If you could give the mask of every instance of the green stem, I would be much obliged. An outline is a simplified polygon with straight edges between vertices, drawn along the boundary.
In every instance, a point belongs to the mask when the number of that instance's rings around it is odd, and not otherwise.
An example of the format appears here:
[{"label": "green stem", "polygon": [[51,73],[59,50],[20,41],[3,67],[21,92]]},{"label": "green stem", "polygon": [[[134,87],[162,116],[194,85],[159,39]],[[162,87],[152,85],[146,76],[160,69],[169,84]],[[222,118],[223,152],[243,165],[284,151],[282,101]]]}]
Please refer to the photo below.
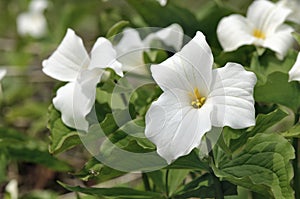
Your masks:
[{"label": "green stem", "polygon": [[146,173],[142,173],[142,178],[145,190],[147,191],[151,191],[150,182],[149,184],[149,179]]},{"label": "green stem", "polygon": [[211,171],[211,175],[213,176],[213,180],[215,188],[215,198],[218,199],[224,199],[223,191],[221,182],[220,182],[218,177],[212,172],[214,171]]},{"label": "green stem", "polygon": [[[224,199],[223,191],[222,186],[222,185],[219,179],[214,173],[212,169],[210,169],[210,172],[213,178],[214,185],[215,189],[215,198],[218,199]],[[211,147],[211,144],[209,139],[206,139],[208,150],[211,149],[211,152],[210,150],[209,154],[212,159],[213,165],[214,163],[214,156],[213,151]]]},{"label": "green stem", "polygon": [[165,184],[166,188],[165,186],[166,194],[167,198],[170,198],[169,195],[168,181],[169,177],[169,169],[166,170],[165,182],[167,182]]}]

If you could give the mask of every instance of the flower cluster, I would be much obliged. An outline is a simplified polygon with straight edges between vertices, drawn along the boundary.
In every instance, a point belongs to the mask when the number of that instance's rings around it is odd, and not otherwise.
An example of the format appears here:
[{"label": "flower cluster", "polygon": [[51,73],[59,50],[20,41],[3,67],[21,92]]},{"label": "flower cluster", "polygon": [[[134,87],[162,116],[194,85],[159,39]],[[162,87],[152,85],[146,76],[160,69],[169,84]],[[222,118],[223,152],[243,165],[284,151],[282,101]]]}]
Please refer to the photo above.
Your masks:
[{"label": "flower cluster", "polygon": [[[145,66],[144,53],[150,51],[156,41],[173,49],[175,54],[160,63],[150,65],[151,76],[163,92],[157,100],[152,102],[145,116],[145,136],[156,145],[157,153],[166,160],[168,164],[180,157],[188,154],[195,148],[199,148],[206,133],[210,132],[215,127],[223,127],[228,126],[235,129],[241,129],[255,125],[255,113],[253,92],[257,79],[254,73],[246,70],[241,64],[229,62],[225,66],[213,69],[214,59],[210,48],[202,32],[197,31],[194,37],[183,47],[183,29],[177,24],[173,24],[165,28],[154,32],[142,38],[135,29],[127,28],[123,30],[121,39],[116,44],[103,37],[98,38],[89,55],[86,50],[81,39],[75,34],[73,30],[69,29],[58,48],[48,59],[43,62],[43,72],[53,78],[67,83],[58,90],[56,96],[53,100],[54,107],[61,112],[62,121],[69,127],[88,132],[90,125],[86,117],[91,111],[95,102],[96,94],[96,88],[106,68],[112,68],[118,76],[122,76],[140,66]],[[275,3],[265,0],[256,0],[249,6],[246,17],[236,14],[230,15],[221,20],[217,28],[218,39],[224,51],[233,51],[244,45],[253,45],[260,48],[266,48],[274,51],[278,59],[283,59],[295,42],[291,34],[295,30],[285,23],[295,12],[289,8],[286,2]],[[290,81],[295,80],[300,81],[300,53],[296,62],[290,72]],[[163,6],[167,1],[159,1]],[[74,105],[75,98],[78,102]]]}]

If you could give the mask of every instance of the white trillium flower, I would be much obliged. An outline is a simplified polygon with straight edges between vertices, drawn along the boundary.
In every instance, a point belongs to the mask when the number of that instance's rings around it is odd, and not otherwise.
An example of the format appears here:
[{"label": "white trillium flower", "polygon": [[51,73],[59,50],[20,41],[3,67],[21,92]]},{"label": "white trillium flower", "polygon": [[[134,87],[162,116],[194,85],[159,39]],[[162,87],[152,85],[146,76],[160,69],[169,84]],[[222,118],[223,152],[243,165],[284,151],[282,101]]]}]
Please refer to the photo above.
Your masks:
[{"label": "white trillium flower", "polygon": [[20,35],[23,36],[29,35],[35,38],[40,38],[44,36],[46,34],[47,30],[47,22],[43,12],[47,7],[49,3],[45,0],[32,0],[29,6],[29,11],[20,14],[17,18],[17,30]]},{"label": "white trillium flower", "polygon": [[278,4],[286,7],[292,10],[292,13],[288,16],[287,20],[288,20],[295,23],[300,24],[300,11],[299,13],[300,7],[300,1],[298,0],[280,0],[278,3]]},{"label": "white trillium flower", "polygon": [[145,65],[143,58],[143,52],[149,50],[152,46],[152,42],[157,40],[160,41],[166,45],[172,47],[175,51],[179,51],[182,46],[183,40],[183,31],[180,25],[176,24],[173,24],[156,32],[150,34],[142,40],[137,30],[130,28],[128,28],[123,31],[123,35],[121,39],[118,44],[114,46],[116,50],[118,55],[118,59],[123,65],[123,70],[126,71],[134,70],[136,67]]},{"label": "white trillium flower", "polygon": [[160,4],[162,6],[166,6],[167,2],[167,0],[157,0]]},{"label": "white trillium flower", "polygon": [[202,137],[214,127],[220,127],[229,126],[233,128],[243,128],[255,125],[255,114],[253,94],[253,89],[256,82],[256,76],[251,72],[247,72],[241,65],[234,63],[228,63],[222,68],[212,70],[213,62],[213,56],[204,36],[201,32],[197,32],[196,36],[177,53],[173,56],[160,64],[151,66],[152,75],[154,79],[163,91],[163,93],[150,107],[146,115],[146,123],[145,136],[156,145],[158,154],[164,158],[169,164],[174,160],[181,156],[189,154],[195,147],[199,147]]},{"label": "white trillium flower", "polygon": [[[46,60],[43,61],[43,72],[52,78],[69,83],[57,90],[57,96],[53,99],[53,103],[56,109],[60,111],[62,115],[62,120],[67,126],[81,130],[88,131],[88,122],[85,118],[91,110],[94,104],[96,92],[96,85],[100,80],[105,68],[109,67],[116,71],[118,75],[122,76],[123,74],[121,67],[122,65],[116,59],[116,52],[108,39],[102,37],[98,38],[91,51],[91,55],[89,56],[84,46],[81,38],[77,36],[73,30],[68,29],[67,33],[55,52]],[[76,107],[74,104],[76,99]]]},{"label": "white trillium flower", "polygon": [[299,81],[300,83],[300,54],[299,52],[296,60],[296,61],[293,66],[289,72],[289,81]]},{"label": "white trillium flower", "polygon": [[289,26],[284,24],[285,21],[291,12],[291,10],[277,4],[264,0],[256,0],[250,5],[248,9],[246,18],[240,15],[236,14],[231,15],[222,19],[219,24],[217,30],[217,35],[221,45],[225,51],[231,51],[235,50],[241,46],[246,45],[251,45],[251,44],[262,47],[272,49],[270,50],[275,51],[278,58],[281,59],[285,56],[288,50],[293,44],[294,40],[291,34],[293,32],[293,28]]}]

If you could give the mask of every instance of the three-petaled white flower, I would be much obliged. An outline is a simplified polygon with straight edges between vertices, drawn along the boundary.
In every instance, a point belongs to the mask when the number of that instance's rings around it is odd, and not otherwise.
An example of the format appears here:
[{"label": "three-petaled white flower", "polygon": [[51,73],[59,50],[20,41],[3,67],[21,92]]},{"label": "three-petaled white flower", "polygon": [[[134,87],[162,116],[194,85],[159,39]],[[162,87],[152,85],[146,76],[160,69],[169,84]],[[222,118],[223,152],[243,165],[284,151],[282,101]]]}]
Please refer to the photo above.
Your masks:
[{"label": "three-petaled white flower", "polygon": [[62,115],[62,120],[67,126],[81,130],[87,131],[89,126],[88,122],[85,118],[91,110],[95,102],[96,86],[100,79],[104,71],[103,69],[109,67],[115,70],[118,75],[122,76],[121,64],[116,61],[116,51],[114,50],[110,41],[102,37],[98,38],[91,51],[91,55],[89,56],[80,37],[75,34],[73,30],[68,29],[67,33],[55,52],[46,60],[43,61],[43,72],[49,76],[60,81],[69,82],[57,91],[57,96],[53,99],[53,103],[56,109],[60,111]]},{"label": "three-petaled white flower", "polygon": [[241,46],[255,44],[253,45],[259,46],[273,50],[276,54],[279,59],[283,59],[286,54],[288,50],[292,45],[294,40],[291,34],[293,30],[290,26],[283,24],[291,12],[291,10],[285,7],[271,2],[266,0],[256,0],[250,5],[248,9],[246,18],[240,15],[236,14],[231,15],[222,19],[219,24],[217,30],[217,35],[221,45],[225,51],[231,51],[235,50]]},{"label": "three-petaled white flower", "polygon": [[160,64],[151,66],[152,75],[154,79],[163,91],[163,93],[150,107],[146,115],[146,124],[145,135],[149,139],[157,146],[157,152],[161,156],[169,163],[181,156],[188,154],[191,150],[200,145],[201,140],[205,133],[210,131],[213,126],[218,127],[229,126],[233,128],[243,128],[255,125],[255,114],[253,94],[253,89],[256,82],[256,76],[251,72],[247,72],[241,65],[234,63],[227,63],[225,67],[212,70],[213,62],[213,56],[204,36],[201,32],[197,32],[196,36],[176,54]]},{"label": "three-petaled white flower", "polygon": [[116,50],[118,55],[118,59],[123,65],[123,70],[128,71],[136,69],[136,67],[143,66],[145,65],[143,57],[143,52],[148,51],[151,47],[155,48],[159,48],[156,46],[152,46],[152,42],[157,40],[163,43],[168,46],[172,47],[175,51],[179,51],[182,46],[184,33],[180,25],[176,24],[171,25],[148,35],[142,40],[138,31],[132,28],[128,28],[123,31],[123,35],[121,39],[118,44],[114,46]]},{"label": "three-petaled white flower", "polygon": [[296,60],[296,61],[293,66],[289,72],[289,81],[299,81],[300,83],[300,54],[299,52]]},{"label": "three-petaled white flower", "polygon": [[17,30],[20,35],[23,36],[29,35],[35,38],[39,38],[45,35],[47,31],[47,22],[45,16],[43,15],[43,11],[47,8],[48,4],[47,0],[32,0],[30,3],[29,7],[29,11],[20,14],[17,18]]}]

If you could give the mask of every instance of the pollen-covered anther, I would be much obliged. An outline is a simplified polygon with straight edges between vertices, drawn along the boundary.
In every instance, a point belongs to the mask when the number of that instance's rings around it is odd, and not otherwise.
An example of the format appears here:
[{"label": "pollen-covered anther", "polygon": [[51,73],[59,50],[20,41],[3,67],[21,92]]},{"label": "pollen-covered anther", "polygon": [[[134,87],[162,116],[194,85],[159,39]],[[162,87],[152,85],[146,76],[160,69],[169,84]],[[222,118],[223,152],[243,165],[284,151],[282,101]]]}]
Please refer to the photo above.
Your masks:
[{"label": "pollen-covered anther", "polygon": [[266,37],[265,33],[258,29],[254,29],[253,32],[253,36],[260,39],[265,39]]},{"label": "pollen-covered anther", "polygon": [[193,99],[191,103],[192,107],[198,109],[202,107],[206,100],[206,97],[201,96],[199,91],[198,88],[195,88],[192,96],[193,96],[194,99]]},{"label": "pollen-covered anther", "polygon": [[193,107],[194,108],[198,109],[202,107],[205,102],[206,98],[204,97],[199,98],[201,99],[196,99],[191,102],[191,104]]}]

